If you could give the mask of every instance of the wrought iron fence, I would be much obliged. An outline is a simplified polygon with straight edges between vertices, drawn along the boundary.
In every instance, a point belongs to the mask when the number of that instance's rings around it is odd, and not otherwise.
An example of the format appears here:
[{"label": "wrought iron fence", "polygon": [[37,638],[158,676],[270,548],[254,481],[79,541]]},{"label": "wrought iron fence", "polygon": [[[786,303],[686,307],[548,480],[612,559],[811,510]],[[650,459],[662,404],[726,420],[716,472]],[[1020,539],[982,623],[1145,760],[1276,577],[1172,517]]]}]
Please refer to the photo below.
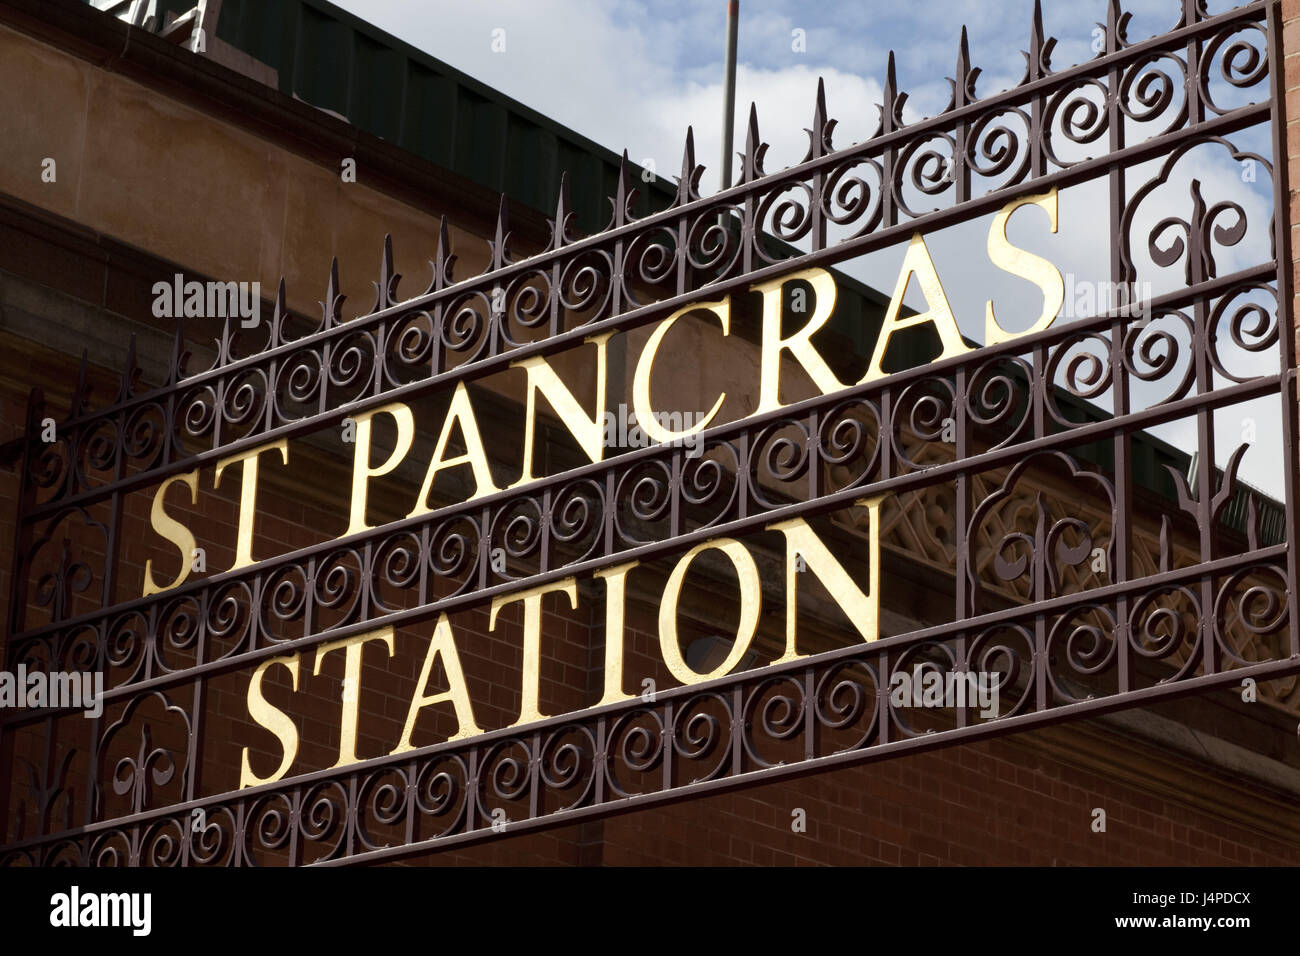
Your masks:
[{"label": "wrought iron fence", "polygon": [[[1300,670],[1296,608],[1294,335],[1291,317],[1278,3],[1258,1],[1212,17],[1198,0],[1185,0],[1172,31],[1130,43],[1125,13],[1109,2],[1102,53],[1059,72],[1035,10],[1023,79],[1010,90],[980,98],[963,36],[950,104],[936,116],[907,124],[891,57],[879,127],[866,141],[837,149],[820,87],[803,161],[770,173],[753,111],[737,186],[704,198],[689,134],[675,203],[665,211],[634,220],[628,176],[621,177],[607,228],[576,238],[562,192],[546,251],[515,260],[503,203],[486,272],[458,280],[445,225],[428,289],[402,300],[387,245],[371,311],[343,322],[335,263],[317,329],[291,335],[282,284],[267,341],[247,351],[229,324],[211,368],[187,375],[180,330],[169,381],[141,392],[129,367],[115,402],[93,410],[81,393],[52,446],[39,441],[40,403],[33,402],[20,504],[9,665],[108,673],[105,706],[126,705],[119,721],[90,721],[79,820],[68,816],[70,744],[57,742],[58,711],[6,717],[5,732],[44,726],[45,766],[30,766],[29,831],[0,853],[6,863],[295,864],[377,860],[495,837],[493,808],[509,807],[512,833],[1077,717]],[[307,434],[368,410],[488,376],[527,356],[558,354],[601,332],[636,329],[700,299],[715,299],[796,270],[827,266],[998,210],[1013,198],[1096,181],[1107,184],[1112,283],[1132,287],[1143,248],[1159,266],[1184,269],[1184,283],[1151,301],[1146,318],[1120,308],[705,430],[701,455],[658,444],[130,601],[117,601],[114,563],[125,495],[267,441]],[[704,540],[757,532],[784,518],[828,514],[864,498],[941,486],[953,488],[954,604],[949,623],[636,700],[229,793],[206,795],[199,786],[206,687],[214,677],[369,630],[420,622],[527,587],[685,551]],[[1194,418],[1199,452],[1192,475],[1176,479],[1177,505],[1162,517],[1157,572],[1136,571],[1133,439],[1154,426]],[[1213,200],[1214,183],[1195,183],[1183,216],[1166,217],[1144,238],[1133,227],[1141,206],[1192,149],[1212,143],[1272,176],[1272,221],[1250,223],[1241,204]],[[1257,502],[1236,477],[1245,446],[1216,468],[1214,411],[1268,396],[1279,403],[1287,476],[1284,503]],[[989,720],[960,707],[924,730],[888,702],[892,677],[924,661],[945,671],[999,670],[1006,704]],[[1038,524],[995,536],[996,561],[976,561],[988,517],[1033,467],[1058,468],[1110,513],[1106,534],[1039,504]],[[146,699],[164,705],[173,737],[117,766],[130,812],[107,817],[100,768],[108,741]],[[1252,234],[1269,237],[1268,258],[1220,275],[1214,253]],[[1083,590],[1064,587],[1061,571],[1095,546],[1108,556],[1108,577]],[[1195,529],[1195,560],[1178,566],[1168,528],[1171,516]],[[955,425],[952,457],[921,460],[908,441],[937,441],[943,422]],[[1236,352],[1278,355],[1276,372],[1242,374],[1224,356]],[[1025,577],[1024,602],[989,602],[999,580]],[[1102,403],[1105,414],[1082,422],[1061,409],[1072,398]],[[99,581],[102,608],[74,614],[72,597]],[[149,784],[180,770],[180,799],[160,801]],[[75,553],[64,544],[74,520],[96,543]],[[1252,133],[1269,137],[1269,157],[1233,143]],[[1257,95],[1252,103],[1221,105],[1223,88]],[[1159,399],[1134,401],[1137,384],[1164,388]],[[1131,183],[1134,169],[1155,160],[1156,175]],[[1280,525],[1261,543],[1260,510]],[[1079,450],[1106,447],[1104,468]]]}]

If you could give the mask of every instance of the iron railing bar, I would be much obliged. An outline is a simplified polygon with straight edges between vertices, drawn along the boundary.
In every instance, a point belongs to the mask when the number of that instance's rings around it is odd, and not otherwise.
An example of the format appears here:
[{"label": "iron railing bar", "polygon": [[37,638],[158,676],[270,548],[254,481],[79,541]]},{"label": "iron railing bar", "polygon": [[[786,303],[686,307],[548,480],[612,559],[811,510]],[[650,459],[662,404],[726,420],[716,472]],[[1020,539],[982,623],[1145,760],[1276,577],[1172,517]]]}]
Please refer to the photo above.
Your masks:
[{"label": "iron railing bar", "polygon": [[[1055,725],[1200,693],[1248,676],[1264,679],[1300,671],[1300,662],[1289,662],[1282,666],[1267,664],[1132,691],[1127,695],[1110,695],[981,724],[948,729],[760,769],[605,802],[558,811],[542,816],[512,823],[511,833],[533,832],[601,817],[608,817],[743,788],[827,772],[841,767],[863,765],[903,754],[930,751],[972,739],[1001,736],[1049,724]],[[347,866],[373,864],[480,843],[498,837],[489,827],[454,833],[403,846],[388,847],[344,858],[334,858],[310,866]]]},{"label": "iron railing bar", "polygon": [[[289,641],[263,647],[182,670],[105,689],[101,699],[105,703],[204,677],[236,670],[271,657],[290,655],[320,643],[390,626],[396,628],[488,600],[492,597],[566,577],[584,574],[610,564],[659,556],[723,534],[733,535],[760,529],[752,527],[787,517],[792,513],[813,514],[847,504],[873,492],[863,489],[848,489],[833,496],[839,500],[823,508],[799,510],[797,505],[788,506],[747,522],[695,531],[668,542],[656,542],[610,556],[556,569],[546,574],[451,596],[420,607],[410,608]],[[1253,560],[1266,561],[1286,553],[1286,543],[1140,579],[1140,584],[1155,586],[1211,568],[1233,568]],[[921,639],[931,635],[1016,617],[1015,609],[1007,609],[917,631],[903,637]],[[1093,595],[1105,596],[1136,590],[1132,585],[1114,584],[1025,606],[1030,609],[1052,608],[1061,603],[1075,602]],[[20,726],[49,716],[75,712],[75,707],[14,712],[0,717],[0,728]]]},{"label": "iron railing bar", "polygon": [[[671,549],[679,542],[715,536],[769,522],[794,513],[816,513],[838,507],[864,495],[913,490],[968,472],[986,469],[1042,450],[1070,447],[1120,432],[1157,426],[1199,409],[1224,407],[1277,392],[1283,376],[1273,375],[1146,408],[1121,418],[1108,418],[997,448],[960,460],[955,460],[832,493],[814,501],[797,501],[744,518],[685,533],[673,539],[640,546],[489,587],[485,583],[473,593],[491,594],[598,568],[615,559],[627,561],[648,551]],[[481,510],[490,518],[493,506],[552,490],[552,486],[603,477],[622,465],[633,467],[643,459],[673,453],[672,445],[656,445],[549,477],[519,489],[509,489],[398,520],[348,537],[336,538],[181,585],[155,596],[141,597],[13,635],[11,647],[162,601],[181,598],[273,569],[349,547],[363,548],[389,535],[415,531]],[[703,433],[702,442],[734,438],[770,427],[771,421],[742,420],[743,427],[721,426],[715,434]],[[803,415],[794,405],[768,413],[777,425],[792,424]],[[811,401],[836,405],[860,396],[855,394],[838,393]],[[342,627],[331,635],[351,631]],[[878,383],[860,388],[874,389]]]},{"label": "iron railing bar", "polygon": [[[378,769],[491,747],[504,741],[646,709],[645,701],[634,699],[555,716],[521,727],[507,727],[463,739],[359,761],[344,768],[327,768],[255,786],[134,813],[0,846],[5,852],[172,816],[191,817],[193,809],[211,807],[233,798],[251,803],[269,795],[353,777]],[[1011,619],[1046,613],[1050,606],[1089,602],[1094,590],[935,627],[867,644],[858,644],[656,693],[656,706],[670,707],[679,700],[727,691],[742,683],[760,683],[778,675],[836,664],[842,660],[888,652],[895,649],[981,629]],[[1081,703],[1114,704],[1113,710],[1144,702],[1160,691],[1195,684],[1198,691],[1205,681],[1238,683],[1243,676],[1300,670],[1300,658],[1288,657],[1139,689],[1009,717],[960,729],[963,735],[991,726],[1018,726],[1027,718],[1047,716]],[[1260,556],[1269,551],[1269,560],[1285,556],[1285,546],[1276,546],[1251,555],[1235,556],[1193,568],[1180,569],[1124,585],[1096,590],[1127,591],[1230,571],[1236,566],[1257,563]],[[922,734],[901,740],[929,739],[935,734]]]},{"label": "iron railing bar", "polygon": [[[83,506],[107,497],[114,491],[126,492],[150,485],[170,474],[205,466],[222,458],[283,438],[294,438],[322,429],[331,423],[384,404],[419,397],[446,384],[473,380],[504,369],[484,369],[476,362],[471,374],[461,375],[461,367],[323,412],[306,417],[154,468],[142,470],[112,485],[107,484],[35,505],[19,516],[19,524],[31,525],[62,508]],[[1048,328],[995,346],[977,347],[981,359],[1016,353],[1040,342],[1052,341],[1070,330],[1084,330],[1105,325],[1116,316],[1114,311]],[[1163,308],[1240,283],[1276,275],[1277,264],[1269,262],[1152,299],[1151,308]],[[716,301],[693,294],[642,306],[631,312],[561,334],[568,344],[579,345],[593,335],[616,328],[623,319],[643,317],[652,310],[668,311],[693,301]],[[897,372],[871,384],[876,388],[908,382],[914,378],[954,368],[971,359],[969,354]],[[550,350],[542,348],[555,340],[543,340],[496,358],[481,360],[505,365],[533,354],[549,354]],[[755,272],[736,285],[743,285],[770,272],[783,273],[797,270],[784,263]],[[64,435],[71,424],[58,426]],[[832,247],[822,253],[829,254],[840,247]],[[743,420],[760,421],[758,415]],[[854,386],[833,394],[842,395]],[[802,403],[782,409],[800,407]],[[173,389],[183,391],[184,385]]]}]

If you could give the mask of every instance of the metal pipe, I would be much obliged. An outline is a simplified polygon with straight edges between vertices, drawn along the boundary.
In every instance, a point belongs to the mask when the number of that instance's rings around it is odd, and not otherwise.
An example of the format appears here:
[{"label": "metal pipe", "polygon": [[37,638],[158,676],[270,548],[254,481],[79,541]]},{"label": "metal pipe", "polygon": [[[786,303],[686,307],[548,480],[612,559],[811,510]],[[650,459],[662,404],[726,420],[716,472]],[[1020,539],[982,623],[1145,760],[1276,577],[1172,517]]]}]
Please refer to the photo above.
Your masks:
[{"label": "metal pipe", "polygon": [[731,178],[735,105],[735,82],[739,0],[727,0],[727,24],[724,71],[722,151],[720,170],[721,174],[721,189],[725,190],[731,186]]}]

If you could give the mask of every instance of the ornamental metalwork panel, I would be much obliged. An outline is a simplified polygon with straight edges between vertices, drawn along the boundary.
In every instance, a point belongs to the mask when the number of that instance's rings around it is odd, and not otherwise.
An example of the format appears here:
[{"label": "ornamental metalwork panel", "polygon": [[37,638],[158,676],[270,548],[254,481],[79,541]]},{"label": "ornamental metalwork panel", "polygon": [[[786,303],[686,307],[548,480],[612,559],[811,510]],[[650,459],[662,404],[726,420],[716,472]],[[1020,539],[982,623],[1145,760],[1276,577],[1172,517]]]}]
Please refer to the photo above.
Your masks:
[{"label": "ornamental metalwork panel", "polygon": [[[404,299],[387,243],[370,310],[345,322],[335,261],[316,324],[289,313],[282,282],[266,334],[252,346],[228,320],[208,369],[190,371],[180,322],[168,381],[143,390],[132,358],[115,397],[95,408],[83,384],[53,443],[43,441],[41,396],[31,402],[20,497],[6,665],[10,671],[103,673],[102,713],[87,719],[63,707],[5,712],[2,728],[14,785],[0,860],[10,864],[303,865],[375,861],[498,838],[505,819],[512,834],[1255,681],[1274,708],[1300,708],[1295,539],[1296,407],[1278,3],[1256,2],[1212,16],[1201,0],[1183,0],[1169,32],[1130,42],[1127,13],[1108,2],[1095,58],[1058,70],[1035,8],[1022,79],[1009,90],[980,97],[963,34],[946,109],[909,123],[891,57],[877,129],[861,143],[840,146],[819,85],[804,158],[772,172],[752,109],[737,186],[704,197],[689,131],[675,201],[660,213],[633,218],[634,178],[624,162],[606,229],[577,237],[562,187],[548,246],[533,255],[515,254],[503,199],[485,272],[458,276],[445,222],[428,287]],[[307,436],[634,329],[657,325],[687,306],[717,304],[800,275],[815,283],[827,268],[1039,200],[1054,203],[1074,190],[1093,190],[1110,239],[1105,284],[1120,295],[1085,314],[973,348],[947,342],[937,359],[846,384],[703,429],[696,448],[669,441],[640,446],[342,536],[124,600],[119,557],[128,503],[136,493],[262,447]],[[611,586],[618,568],[691,555],[822,518],[875,550],[942,573],[951,607],[923,627],[889,622],[866,640],[595,707],[212,793],[201,782],[215,690],[223,679],[320,654],[325,644],[407,627],[434,637],[443,615],[573,579]],[[903,677],[995,673],[1000,694],[992,714],[973,702],[916,712],[892,693]],[[1257,208],[1184,164],[1201,149],[1222,150],[1262,198]],[[1281,449],[1247,436],[1224,447],[1222,420],[1265,401]],[[1247,485],[1242,468],[1280,456],[1283,474],[1275,495]],[[1188,461],[1148,437],[1173,422],[1186,426]],[[1144,298],[1149,269],[1175,278]]]}]

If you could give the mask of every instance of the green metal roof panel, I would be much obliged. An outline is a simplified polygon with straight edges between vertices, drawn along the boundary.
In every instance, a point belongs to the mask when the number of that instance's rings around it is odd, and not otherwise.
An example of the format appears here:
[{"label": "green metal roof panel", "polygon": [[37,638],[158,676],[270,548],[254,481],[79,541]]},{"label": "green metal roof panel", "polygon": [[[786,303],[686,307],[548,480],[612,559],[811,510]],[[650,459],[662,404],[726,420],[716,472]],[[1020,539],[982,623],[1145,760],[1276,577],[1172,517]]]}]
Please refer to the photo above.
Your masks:
[{"label": "green metal roof panel", "polygon": [[[610,215],[604,189],[617,179],[619,155],[323,0],[224,0],[216,36],[277,70],[280,91],[345,116],[351,124],[454,171],[468,179],[548,214],[555,209],[561,172],[568,172],[574,209],[580,229],[592,233],[605,225]],[[637,212],[642,215],[668,204],[675,192],[664,180],[642,186]],[[185,8],[187,0],[172,0],[171,6]]]}]

